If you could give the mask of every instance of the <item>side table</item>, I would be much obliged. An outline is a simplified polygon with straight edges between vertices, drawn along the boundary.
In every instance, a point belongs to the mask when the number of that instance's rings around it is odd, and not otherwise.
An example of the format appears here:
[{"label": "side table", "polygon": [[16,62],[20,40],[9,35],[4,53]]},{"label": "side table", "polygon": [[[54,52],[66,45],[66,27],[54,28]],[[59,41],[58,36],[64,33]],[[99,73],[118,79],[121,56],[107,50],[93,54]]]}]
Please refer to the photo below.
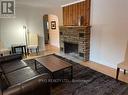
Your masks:
[{"label": "side table", "polygon": [[24,56],[24,53],[26,57],[27,56],[26,47],[26,45],[13,45],[12,47],[11,45],[12,53],[17,53],[16,50],[17,49],[21,49],[21,52]]}]

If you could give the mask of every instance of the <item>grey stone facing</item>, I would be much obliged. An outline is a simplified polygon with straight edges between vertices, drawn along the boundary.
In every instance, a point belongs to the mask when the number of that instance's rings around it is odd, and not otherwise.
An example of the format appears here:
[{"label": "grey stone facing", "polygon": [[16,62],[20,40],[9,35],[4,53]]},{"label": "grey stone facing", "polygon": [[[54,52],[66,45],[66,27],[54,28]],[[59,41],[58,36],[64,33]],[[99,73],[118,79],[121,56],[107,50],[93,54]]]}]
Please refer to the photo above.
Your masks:
[{"label": "grey stone facing", "polygon": [[87,61],[89,60],[90,50],[90,26],[60,26],[60,48],[60,49],[63,53],[65,49],[64,44],[64,42],[72,43],[74,44],[78,44],[78,52],[79,58],[85,60],[83,61]]}]

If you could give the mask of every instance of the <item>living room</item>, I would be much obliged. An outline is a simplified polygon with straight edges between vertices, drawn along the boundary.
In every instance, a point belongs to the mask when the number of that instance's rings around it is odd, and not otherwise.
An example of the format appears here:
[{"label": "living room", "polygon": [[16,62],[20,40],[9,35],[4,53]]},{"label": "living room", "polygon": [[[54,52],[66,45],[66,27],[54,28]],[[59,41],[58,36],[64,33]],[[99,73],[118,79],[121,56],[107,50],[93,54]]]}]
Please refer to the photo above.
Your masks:
[{"label": "living room", "polygon": [[[127,62],[128,52],[128,44],[127,19],[128,15],[126,11],[128,5],[128,1],[114,0],[111,1],[105,0],[59,0],[53,1],[49,0],[45,1],[41,0],[15,0],[14,14],[10,16],[8,15],[0,15],[0,60],[1,64],[4,63],[9,63],[2,60],[6,61],[8,55],[13,55],[12,60],[14,56],[23,62],[22,65],[14,69],[24,69],[21,74],[28,71],[32,68],[35,71],[39,67],[38,72],[34,73],[24,75],[20,77],[12,70],[11,66],[7,65],[0,65],[1,69],[0,70],[10,83],[9,85],[16,84],[20,81],[20,85],[23,86],[21,83],[27,80],[31,77],[31,78],[35,78],[36,73],[42,74],[42,72],[47,73],[47,70],[42,70],[46,67],[49,71],[54,72],[54,70],[58,72],[58,68],[63,69],[71,67],[71,72],[68,70],[73,76],[72,81],[75,84],[71,85],[66,79],[65,84],[60,84],[56,86],[50,91],[54,95],[128,95],[128,75],[126,71],[128,67]],[[29,43],[28,38],[33,38],[31,39],[39,45],[34,49],[29,49],[27,44]],[[64,62],[62,67],[56,63],[61,60],[65,60],[72,63],[81,63],[76,66],[70,64],[66,65]],[[38,59],[44,55],[44,62],[49,62],[53,63],[50,67],[42,62],[42,59]],[[34,33],[38,35],[38,39],[34,36],[30,37],[31,36],[27,37],[26,33]],[[15,55],[16,51],[24,54],[23,61],[20,55],[21,54]],[[26,91],[18,94],[14,93],[13,95],[28,95]],[[12,92],[4,91],[2,95],[11,95]],[[51,76],[53,77],[64,76],[60,71],[61,75],[57,74]],[[17,45],[22,49],[15,49]],[[70,75],[64,74],[65,76],[70,78]],[[43,65],[44,67],[40,66],[41,65],[37,63],[42,63]],[[39,92],[38,95],[44,95],[40,92]],[[53,58],[53,54],[55,58],[55,56],[60,59]],[[62,77],[59,81],[64,81]],[[81,81],[80,83],[73,81]],[[86,32],[83,35],[82,31]],[[16,76],[19,79],[15,80]],[[48,55],[48,59],[45,59]],[[79,71],[81,73],[75,73]],[[33,95],[32,92],[30,95]],[[31,48],[35,48],[35,46]],[[65,70],[65,74],[67,71]],[[8,89],[9,87],[5,88]]]}]

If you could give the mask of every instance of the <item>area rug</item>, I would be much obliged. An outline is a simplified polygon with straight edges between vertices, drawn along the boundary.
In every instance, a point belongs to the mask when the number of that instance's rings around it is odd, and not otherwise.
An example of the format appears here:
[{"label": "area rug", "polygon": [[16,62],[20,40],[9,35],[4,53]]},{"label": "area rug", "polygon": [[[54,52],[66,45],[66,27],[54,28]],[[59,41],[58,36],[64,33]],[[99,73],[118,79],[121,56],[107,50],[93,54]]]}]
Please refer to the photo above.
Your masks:
[{"label": "area rug", "polygon": [[[113,78],[101,73],[84,66],[81,65],[77,63],[70,60],[68,60],[60,56],[56,56],[64,60],[70,62],[72,65],[73,63],[73,80],[71,81],[65,81],[56,85],[53,87],[52,88],[52,95],[124,95],[128,95],[128,93],[126,94],[123,93],[127,91],[125,90],[128,90],[128,84],[120,81],[117,81]],[[31,60],[27,60],[25,61],[34,71],[34,61],[33,59]],[[38,73],[40,74],[48,72],[45,68],[39,65]],[[68,69],[64,71],[64,75],[67,77],[70,71]],[[62,74],[61,72],[59,76],[62,76]]]}]

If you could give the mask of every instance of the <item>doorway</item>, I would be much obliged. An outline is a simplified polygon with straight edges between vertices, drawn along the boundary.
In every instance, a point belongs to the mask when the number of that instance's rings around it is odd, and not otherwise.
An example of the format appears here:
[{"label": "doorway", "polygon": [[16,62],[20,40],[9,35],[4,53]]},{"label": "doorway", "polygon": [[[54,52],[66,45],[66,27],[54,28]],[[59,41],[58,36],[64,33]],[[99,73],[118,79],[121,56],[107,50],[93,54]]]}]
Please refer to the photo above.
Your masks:
[{"label": "doorway", "polygon": [[43,17],[44,32],[45,45],[47,45],[48,44],[59,48],[60,44],[59,46],[59,24],[58,17],[56,15],[50,14],[45,14]]},{"label": "doorway", "polygon": [[43,16],[43,21],[44,33],[45,44],[49,44],[49,27],[48,23],[49,25],[48,19],[48,15],[47,14]]}]

